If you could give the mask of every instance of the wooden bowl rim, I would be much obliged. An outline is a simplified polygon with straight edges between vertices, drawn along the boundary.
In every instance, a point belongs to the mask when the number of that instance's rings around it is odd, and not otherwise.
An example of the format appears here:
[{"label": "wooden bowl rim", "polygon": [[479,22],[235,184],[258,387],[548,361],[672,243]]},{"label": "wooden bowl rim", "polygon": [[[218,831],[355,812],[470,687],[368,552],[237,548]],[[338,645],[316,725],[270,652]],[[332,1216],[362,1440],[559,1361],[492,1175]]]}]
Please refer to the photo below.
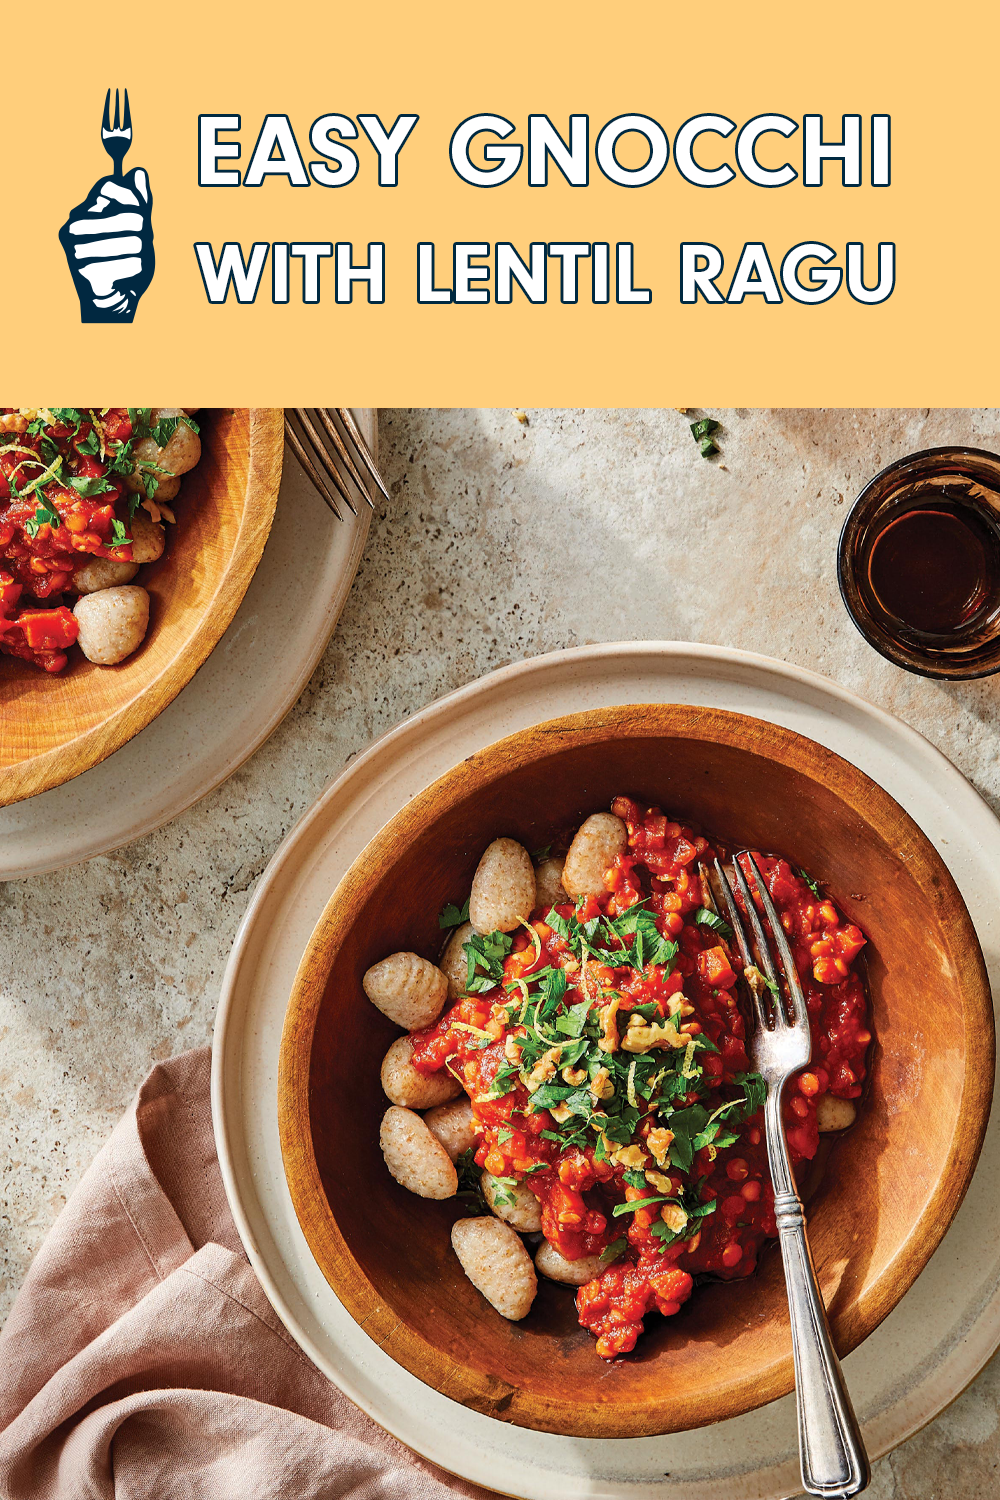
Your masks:
[{"label": "wooden bowl rim", "polygon": [[259,562],[272,525],[280,483],[284,448],[282,408],[250,408],[248,468],[244,505],[233,550],[219,578],[201,627],[138,694],[122,703],[103,722],[62,743],[11,766],[0,768],[0,807],[11,805],[70,781],[107,758],[147,726],[173,701],[210,655],[232,621]]},{"label": "wooden bowl rim", "polygon": [[[310,1252],[337,1296],[365,1332],[398,1363],[427,1384],[477,1410],[496,1415],[490,1379],[464,1365],[459,1383],[454,1360],[404,1324],[384,1303],[350,1250],[327,1200],[312,1142],[309,1088],[313,1036],[328,979],[347,931],[355,922],[367,867],[378,865],[392,842],[421,828],[431,808],[438,811],[504,774],[504,762],[538,760],[573,744],[600,741],[612,731],[641,739],[668,736],[707,738],[756,753],[791,769],[800,769],[803,747],[821,765],[824,784],[868,822],[896,826],[919,863],[940,882],[943,927],[954,934],[953,952],[964,1013],[979,1024],[969,1024],[962,1092],[949,1154],[927,1206],[899,1246],[885,1272],[852,1303],[848,1332],[834,1326],[841,1357],[851,1352],[884,1320],[917,1278],[944,1237],[966,1193],[981,1152],[993,1097],[995,1033],[992,997],[980,944],[965,903],[944,861],[921,829],[891,795],[853,764],[798,732],[734,711],[692,705],[655,703],[619,705],[542,721],[488,745],[435,780],[394,815],[365,846],[338,883],[312,933],[294,979],[280,1042],[277,1100],[280,1144],[289,1193]],[[616,1438],[665,1435],[741,1415],[789,1393],[795,1387],[791,1346],[785,1360],[749,1379],[737,1378],[709,1395],[675,1389],[644,1405],[589,1408],[570,1402],[546,1401],[544,1414],[533,1409],[533,1397],[516,1389],[501,1419],[532,1429],[576,1437]],[[540,733],[545,737],[524,757],[524,739]]]}]

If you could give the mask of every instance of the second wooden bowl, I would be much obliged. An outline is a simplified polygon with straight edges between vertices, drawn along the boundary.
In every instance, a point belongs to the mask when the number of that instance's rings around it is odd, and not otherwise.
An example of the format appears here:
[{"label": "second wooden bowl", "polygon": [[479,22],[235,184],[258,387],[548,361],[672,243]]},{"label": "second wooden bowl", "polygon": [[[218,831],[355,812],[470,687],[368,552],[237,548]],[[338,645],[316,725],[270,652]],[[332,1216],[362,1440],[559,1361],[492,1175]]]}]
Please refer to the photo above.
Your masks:
[{"label": "second wooden bowl", "polygon": [[838,1348],[843,1355],[865,1338],[900,1300],[935,1250],[962,1200],[980,1151],[993,1093],[994,1016],[979,944],[963,901],[937,852],[898,804],[855,767],[798,734],[741,715],[698,707],[643,705],[584,713],[524,730],[473,756],[412,800],[365,849],[334,892],[299,969],[284,1025],[279,1082],[279,1120],[288,1188],[312,1253],[339,1299],[376,1343],[424,1382],[479,1412],[535,1429],[583,1437],[645,1436],[680,1431],[744,1413],[788,1392],[794,1383],[781,1259],[772,1247],[750,1280],[701,1286],[679,1316],[650,1323],[634,1354],[609,1366],[596,1357],[593,1339],[577,1326],[571,1291],[542,1281],[534,1307],[522,1324],[506,1323],[467,1281],[449,1245],[457,1204],[414,1198],[389,1178],[379,1151],[380,1059],[398,1031],[365,1000],[360,981],[366,968],[390,952],[407,948],[435,958],[442,942],[437,917],[445,902],[464,900],[480,855],[492,838],[508,834],[533,849],[623,792],[650,801],[733,842],[783,854],[826,883],[845,913],[866,932],[875,1036],[869,1093],[856,1126],[836,1143],[809,1209],[811,1241]]},{"label": "second wooden bowl", "polygon": [[52,676],[25,662],[0,655],[0,807],[63,783],[100,762],[151,722],[176,696],[206,659],[231,622],[258,565],[273,519],[281,474],[283,450],[283,413],[280,408],[201,411],[202,457],[197,467],[184,477],[176,507],[177,525],[168,527],[167,548],[161,560],[142,569],[137,579],[151,595],[150,627],[141,649],[117,667],[100,667],[81,658],[76,650],[65,672]]}]

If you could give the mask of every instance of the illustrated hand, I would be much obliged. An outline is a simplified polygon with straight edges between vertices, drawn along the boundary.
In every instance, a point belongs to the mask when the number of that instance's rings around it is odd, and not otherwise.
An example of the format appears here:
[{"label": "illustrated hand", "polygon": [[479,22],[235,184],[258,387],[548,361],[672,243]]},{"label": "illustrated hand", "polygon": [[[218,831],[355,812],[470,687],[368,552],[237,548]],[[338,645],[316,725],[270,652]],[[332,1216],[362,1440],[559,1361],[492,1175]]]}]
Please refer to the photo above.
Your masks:
[{"label": "illustrated hand", "polygon": [[105,177],[95,184],[84,203],[73,209],[59,235],[79,297],[82,323],[132,322],[139,300],[152,279],[155,264],[151,218],[152,197],[146,172],[139,167],[124,174],[123,178]]}]

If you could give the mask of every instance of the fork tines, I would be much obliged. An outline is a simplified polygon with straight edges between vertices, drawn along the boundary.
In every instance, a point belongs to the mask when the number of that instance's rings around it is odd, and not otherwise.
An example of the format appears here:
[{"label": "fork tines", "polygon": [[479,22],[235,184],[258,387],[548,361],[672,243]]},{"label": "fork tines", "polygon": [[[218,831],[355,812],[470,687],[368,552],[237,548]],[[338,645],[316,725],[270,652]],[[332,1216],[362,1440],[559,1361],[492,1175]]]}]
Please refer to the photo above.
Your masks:
[{"label": "fork tines", "polygon": [[125,135],[131,138],[132,125],[129,106],[128,91],[124,89],[124,114],[120,117],[119,108],[119,90],[115,90],[115,103],[114,122],[112,127],[110,115],[110,102],[111,92],[110,87],[107,93],[102,124],[102,130],[104,134],[114,134]]},{"label": "fork tines", "polygon": [[[714,869],[727,918],[740,948],[740,961],[752,998],[757,1025],[769,1027],[787,1025],[786,991],[794,1025],[808,1027],[808,1016],[804,995],[791,951],[779,916],[753,853],[747,850],[733,857],[731,877],[717,858],[714,862]],[[744,860],[770,931],[770,942],[743,869]],[[753,946],[749,938],[737,892],[753,935]],[[777,952],[777,964],[771,944]],[[770,1004],[764,999],[770,993]]]},{"label": "fork tines", "polygon": [[337,517],[343,519],[336,499],[342,499],[352,513],[357,514],[353,494],[357,494],[374,510],[373,490],[380,492],[388,501],[391,497],[381,478],[366,442],[347,408],[296,408],[285,410],[285,432],[290,446],[320,495]]}]

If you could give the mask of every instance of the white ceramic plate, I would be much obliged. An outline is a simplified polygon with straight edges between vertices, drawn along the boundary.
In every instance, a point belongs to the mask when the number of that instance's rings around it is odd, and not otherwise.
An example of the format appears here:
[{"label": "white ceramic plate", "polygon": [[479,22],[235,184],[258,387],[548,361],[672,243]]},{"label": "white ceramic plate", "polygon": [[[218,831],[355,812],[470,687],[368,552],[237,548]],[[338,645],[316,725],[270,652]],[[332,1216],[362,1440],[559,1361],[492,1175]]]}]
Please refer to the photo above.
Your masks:
[{"label": "white ceramic plate", "polygon": [[[750,653],[687,644],[643,643],[591,647],[545,656],[498,672],[433,704],[379,740],[334,783],[285,840],[259,885],[237,937],[225,977],[215,1036],[213,1104],[218,1149],[229,1198],[248,1254],[282,1321],[317,1365],[378,1422],[431,1461],[473,1482],[528,1500],[580,1500],[584,1497],[698,1500],[776,1500],[799,1491],[793,1397],[710,1428],[663,1438],[601,1441],[572,1439],[520,1429],[468,1410],[427,1387],[388,1358],[342,1308],[314,1262],[297,1224],[283,1176],[276,1115],[276,1085],[280,1032],[296,966],[332,888],[366,843],[407,800],[464,757],[519,728],[566,713],[633,701],[689,702],[743,711],[799,731],[853,761],[898,799],[943,854],[973,915],[993,980],[1000,979],[1000,824],[972,788],[945,758],[916,732],[823,677]],[[954,1224],[922,1275],[891,1316],[846,1362],[846,1371],[872,1456],[882,1455],[930,1420],[970,1382],[1000,1342],[1000,1126],[991,1123],[978,1172]]]},{"label": "white ceramic plate", "polygon": [[[369,507],[360,505],[357,519],[343,507],[344,523],[332,516],[287,448],[274,523],[260,563],[233,621],[208,660],[175,700],[143,731],[104,762],[57,788],[0,810],[0,881],[24,878],[106,853],[163,826],[227,779],[271,734],[305,688],[333,631],[358,567],[370,520]],[[374,450],[377,428],[375,409],[355,409],[360,428]]]}]

